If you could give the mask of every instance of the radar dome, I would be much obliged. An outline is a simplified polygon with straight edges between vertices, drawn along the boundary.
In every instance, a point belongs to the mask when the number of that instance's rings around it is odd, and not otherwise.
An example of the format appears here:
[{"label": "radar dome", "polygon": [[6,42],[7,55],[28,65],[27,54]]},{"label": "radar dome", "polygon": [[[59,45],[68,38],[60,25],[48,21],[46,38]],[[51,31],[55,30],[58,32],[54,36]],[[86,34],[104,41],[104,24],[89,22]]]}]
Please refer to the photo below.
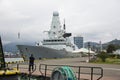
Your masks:
[{"label": "radar dome", "polygon": [[54,13],[53,11],[53,16],[59,16],[59,14],[56,10]]}]

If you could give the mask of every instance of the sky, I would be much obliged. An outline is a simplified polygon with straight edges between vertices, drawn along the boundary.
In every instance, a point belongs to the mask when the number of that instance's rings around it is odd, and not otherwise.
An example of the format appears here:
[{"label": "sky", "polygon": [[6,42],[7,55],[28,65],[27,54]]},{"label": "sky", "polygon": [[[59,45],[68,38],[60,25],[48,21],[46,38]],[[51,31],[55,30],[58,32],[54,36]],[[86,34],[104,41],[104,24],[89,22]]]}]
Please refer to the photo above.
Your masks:
[{"label": "sky", "polygon": [[[98,41],[104,42],[102,43],[108,42],[114,39],[120,39],[120,0],[0,0],[0,34],[2,38],[2,40],[4,44],[17,41],[31,41],[36,42],[40,41],[45,38],[45,35],[47,35],[42,32],[47,31],[50,29],[52,18],[52,16],[54,11],[58,11],[61,23],[62,26],[65,18],[66,25],[66,28],[67,32],[71,32],[73,37],[77,35],[78,36],[83,36],[85,42],[87,41],[100,42]],[[20,33],[20,39],[18,39],[18,33]]]}]

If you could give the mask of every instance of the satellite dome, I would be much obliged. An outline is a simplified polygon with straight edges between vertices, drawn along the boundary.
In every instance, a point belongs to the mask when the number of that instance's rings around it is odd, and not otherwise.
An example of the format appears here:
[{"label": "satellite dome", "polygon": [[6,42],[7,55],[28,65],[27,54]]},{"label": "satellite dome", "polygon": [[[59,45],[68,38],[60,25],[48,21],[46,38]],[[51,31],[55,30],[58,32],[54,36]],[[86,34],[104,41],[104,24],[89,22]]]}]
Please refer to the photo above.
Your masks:
[{"label": "satellite dome", "polygon": [[59,16],[59,14],[56,10],[54,13],[53,11],[53,16]]}]

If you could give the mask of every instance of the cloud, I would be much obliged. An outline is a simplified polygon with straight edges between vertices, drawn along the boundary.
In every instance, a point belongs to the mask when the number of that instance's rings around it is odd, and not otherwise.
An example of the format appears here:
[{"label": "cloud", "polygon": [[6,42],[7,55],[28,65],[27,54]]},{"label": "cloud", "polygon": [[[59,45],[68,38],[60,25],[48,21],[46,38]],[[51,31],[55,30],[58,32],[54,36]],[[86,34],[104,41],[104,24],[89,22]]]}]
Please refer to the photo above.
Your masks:
[{"label": "cloud", "polygon": [[38,41],[44,38],[43,36],[45,36],[43,33],[43,31],[49,30],[52,18],[52,12],[54,11],[58,11],[60,14],[61,25],[63,24],[63,20],[65,17],[66,23],[67,31],[73,33],[73,37],[75,35],[83,35],[84,38],[85,36],[85,41],[97,41],[101,40],[104,42],[109,41],[115,38],[116,38],[120,39],[120,35],[119,37],[120,31],[120,22],[120,9],[119,11],[120,5],[119,6],[120,2],[119,0],[74,0],[50,0],[18,0],[1,0],[0,3],[0,34],[3,38],[4,42],[8,42],[17,41],[17,35],[19,31],[21,34],[21,40],[26,41]]}]

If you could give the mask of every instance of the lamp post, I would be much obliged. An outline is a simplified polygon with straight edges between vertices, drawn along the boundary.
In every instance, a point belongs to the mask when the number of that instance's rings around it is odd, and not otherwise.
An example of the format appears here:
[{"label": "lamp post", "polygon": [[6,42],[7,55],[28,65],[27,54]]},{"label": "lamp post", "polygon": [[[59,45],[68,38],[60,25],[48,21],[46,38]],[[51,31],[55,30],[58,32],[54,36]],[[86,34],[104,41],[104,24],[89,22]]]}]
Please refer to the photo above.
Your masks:
[{"label": "lamp post", "polygon": [[90,42],[88,42],[88,63],[90,60]]}]

